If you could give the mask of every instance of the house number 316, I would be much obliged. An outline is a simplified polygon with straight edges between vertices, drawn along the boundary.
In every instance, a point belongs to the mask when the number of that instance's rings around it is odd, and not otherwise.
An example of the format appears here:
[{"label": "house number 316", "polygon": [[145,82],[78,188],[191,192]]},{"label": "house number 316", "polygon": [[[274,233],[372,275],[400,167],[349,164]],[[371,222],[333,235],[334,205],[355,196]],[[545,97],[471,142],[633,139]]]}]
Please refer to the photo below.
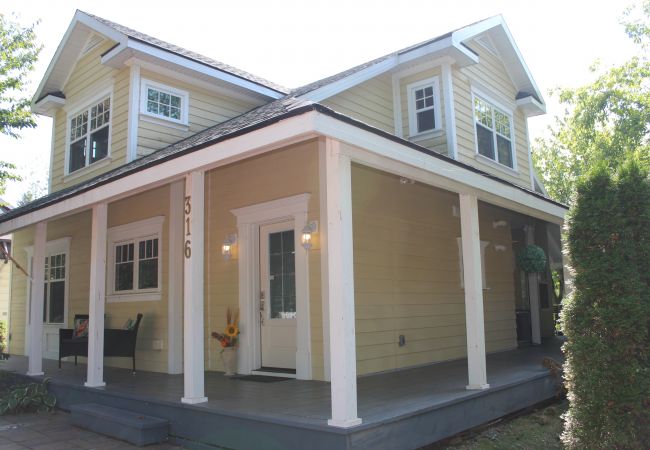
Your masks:
[{"label": "house number 316", "polygon": [[191,241],[189,237],[191,234],[190,230],[191,212],[191,196],[187,196],[186,195],[184,205],[185,229],[185,237],[186,237],[184,245],[184,255],[188,260],[191,256]]}]

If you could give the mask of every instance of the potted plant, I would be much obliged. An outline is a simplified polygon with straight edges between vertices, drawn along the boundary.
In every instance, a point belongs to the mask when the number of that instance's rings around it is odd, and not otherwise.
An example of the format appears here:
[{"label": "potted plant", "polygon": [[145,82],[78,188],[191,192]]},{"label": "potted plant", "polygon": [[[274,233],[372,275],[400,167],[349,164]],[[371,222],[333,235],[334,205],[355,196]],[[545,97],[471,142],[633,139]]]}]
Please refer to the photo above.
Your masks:
[{"label": "potted plant", "polygon": [[544,250],[538,246],[531,244],[522,249],[517,256],[517,262],[522,271],[529,273],[539,273],[545,271],[547,260]]},{"label": "potted plant", "polygon": [[225,371],[225,376],[232,376],[236,375],[237,369],[237,355],[236,351],[238,342],[238,337],[240,333],[238,326],[239,312],[237,311],[234,315],[234,319],[230,307],[228,307],[226,317],[227,321],[227,325],[223,333],[213,332],[210,335],[217,340],[221,346],[221,356]]}]

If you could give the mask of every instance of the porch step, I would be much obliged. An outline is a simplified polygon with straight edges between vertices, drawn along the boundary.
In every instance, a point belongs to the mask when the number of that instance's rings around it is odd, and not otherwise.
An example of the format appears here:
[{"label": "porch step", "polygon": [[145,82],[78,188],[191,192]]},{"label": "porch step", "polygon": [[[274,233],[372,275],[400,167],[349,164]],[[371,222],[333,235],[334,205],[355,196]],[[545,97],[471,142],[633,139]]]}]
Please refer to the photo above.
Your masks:
[{"label": "porch step", "polygon": [[162,442],[168,437],[169,422],[164,419],[93,403],[70,405],[72,424],[85,429],[129,442],[135,445],[142,446]]}]

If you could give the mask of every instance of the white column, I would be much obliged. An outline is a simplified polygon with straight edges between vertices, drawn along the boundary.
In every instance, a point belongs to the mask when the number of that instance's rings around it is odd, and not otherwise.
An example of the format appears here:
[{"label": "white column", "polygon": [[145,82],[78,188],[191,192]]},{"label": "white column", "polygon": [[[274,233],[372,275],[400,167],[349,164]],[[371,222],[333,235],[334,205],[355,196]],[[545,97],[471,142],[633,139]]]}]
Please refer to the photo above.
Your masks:
[{"label": "white column", "polygon": [[44,287],[44,275],[46,248],[47,222],[41,222],[36,224],[35,229],[31,277],[30,314],[29,339],[28,362],[28,370],[27,375],[34,376],[43,375],[42,364],[43,317]]},{"label": "white column", "polygon": [[445,114],[446,133],[448,152],[448,156],[453,159],[457,159],[457,144],[455,114],[455,106],[453,88],[453,80],[451,64],[450,62],[446,62],[441,65],[441,70],[443,89],[442,88],[443,94]]},{"label": "white column", "polygon": [[347,428],[358,425],[362,422],[357,416],[356,342],[355,329],[353,254],[351,188],[351,163],[349,157],[341,154],[339,142],[328,138],[326,142],[325,161],[327,220],[327,248],[327,278],[323,282],[328,284],[329,304],[331,395],[332,418],[328,421],[328,425]]},{"label": "white column", "polygon": [[184,218],[184,285],[183,294],[184,316],[184,395],[181,400],[184,403],[194,404],[206,402],[207,398],[204,394],[204,171],[194,171],[187,175],[185,181]]},{"label": "white column", "polygon": [[169,229],[169,244],[168,285],[168,374],[179,374],[183,372],[182,344],[183,340],[182,330],[183,324],[183,244],[184,240],[183,231],[184,224],[183,217],[183,205],[185,193],[184,181],[178,181],[170,184]]},{"label": "white column", "polygon": [[[528,281],[528,288],[530,304],[530,311],[532,335],[532,343],[537,345],[541,343],[540,307],[539,284],[539,277],[538,273],[530,273],[527,275]],[[525,226],[526,240],[526,244],[531,245],[535,244],[535,227],[531,225]]]},{"label": "white column", "polygon": [[486,389],[490,387],[487,382],[486,369],[485,340],[484,323],[481,246],[479,228],[478,203],[475,195],[467,194],[460,194],[461,233],[462,247],[467,341],[468,373],[469,382],[466,389]]},{"label": "white column", "polygon": [[88,350],[87,380],[84,386],[91,387],[101,387],[106,386],[103,377],[104,335],[106,268],[107,222],[107,203],[93,205],[92,212],[91,240],[90,279],[89,301]]}]

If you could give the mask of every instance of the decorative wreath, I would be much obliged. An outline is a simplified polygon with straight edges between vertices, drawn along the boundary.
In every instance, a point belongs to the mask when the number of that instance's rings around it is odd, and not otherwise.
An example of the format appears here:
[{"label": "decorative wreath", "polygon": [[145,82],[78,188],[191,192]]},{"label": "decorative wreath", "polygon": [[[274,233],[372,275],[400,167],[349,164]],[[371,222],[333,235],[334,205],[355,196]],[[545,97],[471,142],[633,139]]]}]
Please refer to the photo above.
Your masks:
[{"label": "decorative wreath", "polygon": [[517,254],[517,262],[519,266],[524,272],[531,273],[536,273],[543,272],[546,267],[547,258],[543,249],[535,245],[528,245]]}]

